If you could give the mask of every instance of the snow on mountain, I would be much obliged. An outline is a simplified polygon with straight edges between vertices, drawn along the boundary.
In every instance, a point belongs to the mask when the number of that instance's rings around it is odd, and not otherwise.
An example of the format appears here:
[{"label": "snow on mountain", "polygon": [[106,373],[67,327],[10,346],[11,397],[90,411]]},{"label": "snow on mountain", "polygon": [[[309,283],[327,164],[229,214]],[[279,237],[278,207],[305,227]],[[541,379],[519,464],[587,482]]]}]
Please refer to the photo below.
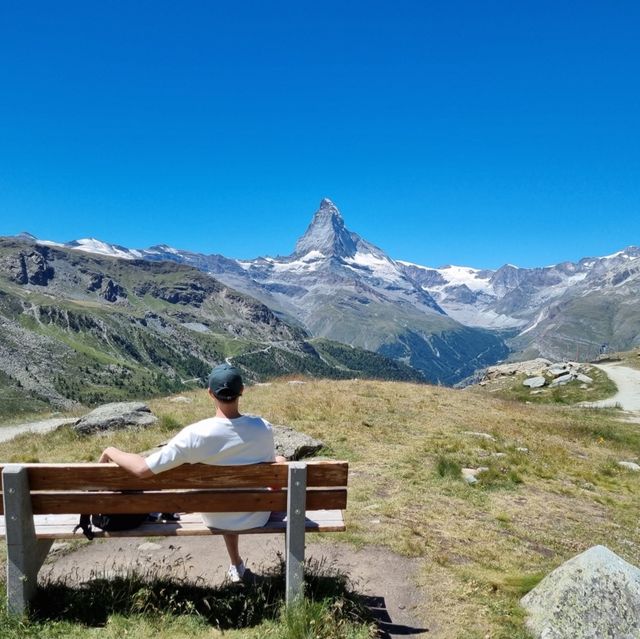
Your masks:
[{"label": "snow on mountain", "polygon": [[522,268],[508,263],[496,270],[484,270],[460,266],[449,266],[434,268],[418,265],[408,262],[399,262],[408,274],[419,282],[448,314],[465,325],[492,328],[522,328],[520,335],[531,333],[548,315],[546,308],[557,301],[574,295],[608,286],[605,274],[640,257],[640,248],[629,247],[610,255],[597,258],[585,258],[576,263],[566,262],[540,268]]},{"label": "snow on mountain", "polygon": [[141,259],[143,256],[143,252],[135,249],[130,249],[117,245],[111,244],[92,238],[85,238],[66,243],[64,246],[80,251],[124,259],[132,260],[133,259]]},{"label": "snow on mountain", "polygon": [[[106,243],[94,238],[87,238],[61,245],[78,250],[125,259],[170,260],[191,265],[214,276],[229,286],[254,297],[279,313],[294,318],[314,334],[390,353],[409,353],[417,345],[407,346],[415,337],[402,336],[403,346],[385,344],[385,331],[413,330],[421,317],[433,326],[435,316],[457,323],[478,329],[520,329],[511,342],[518,349],[528,348],[556,325],[567,307],[577,307],[573,300],[583,297],[593,304],[594,296],[608,296],[617,290],[615,302],[633,306],[640,267],[640,248],[632,246],[603,257],[586,257],[577,262],[565,262],[538,268],[521,268],[510,263],[494,270],[452,265],[435,268],[393,259],[382,250],[348,229],[340,212],[332,201],[324,198],[303,236],[298,240],[292,255],[281,257],[262,257],[251,260],[233,260],[220,255],[204,255],[161,245],[139,250]],[[440,357],[444,346],[428,343],[435,358]],[[35,240],[43,244],[60,245],[46,240]],[[428,334],[422,326],[420,340]]]}]

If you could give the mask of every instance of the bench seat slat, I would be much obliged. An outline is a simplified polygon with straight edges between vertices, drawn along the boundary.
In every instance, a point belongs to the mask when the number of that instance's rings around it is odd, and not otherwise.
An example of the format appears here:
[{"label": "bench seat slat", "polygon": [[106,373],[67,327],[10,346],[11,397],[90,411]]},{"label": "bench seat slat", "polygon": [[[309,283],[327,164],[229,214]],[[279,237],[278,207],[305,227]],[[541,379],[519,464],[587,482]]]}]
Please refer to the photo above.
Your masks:
[{"label": "bench seat slat", "polygon": [[[136,529],[125,531],[106,532],[94,528],[96,538],[172,536],[200,536],[223,533],[223,531],[212,530],[206,527],[198,513],[181,514],[181,520],[177,522],[145,523]],[[79,514],[66,514],[62,515],[34,515],[36,537],[40,539],[84,539],[82,532],[73,533],[73,528],[78,524]],[[305,528],[307,532],[338,532],[346,530],[342,510],[307,510]],[[241,532],[244,534],[261,534],[286,532],[285,512],[273,512],[266,526]],[[5,537],[5,528],[4,517],[0,517],[0,537]]]},{"label": "bench seat slat", "polygon": [[[114,464],[82,463],[52,464],[22,464],[28,472],[30,490],[149,490],[169,488],[195,489],[204,488],[287,487],[288,463],[269,463],[246,466],[215,466],[203,464],[187,464],[146,479],[136,478]],[[348,462],[310,461],[307,465],[308,478],[307,487],[334,487],[347,485]],[[2,469],[6,464],[0,464],[0,474]]]}]

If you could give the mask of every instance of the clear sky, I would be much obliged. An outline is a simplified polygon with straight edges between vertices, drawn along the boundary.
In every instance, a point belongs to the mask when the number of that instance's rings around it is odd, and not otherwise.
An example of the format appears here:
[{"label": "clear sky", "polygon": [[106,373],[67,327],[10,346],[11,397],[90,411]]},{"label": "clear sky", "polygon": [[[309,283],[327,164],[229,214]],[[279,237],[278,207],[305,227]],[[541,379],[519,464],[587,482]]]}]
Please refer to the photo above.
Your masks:
[{"label": "clear sky", "polygon": [[3,0],[0,4],[0,234],[10,235],[26,230],[41,238],[63,241],[90,236],[136,248],[162,243],[202,252],[245,258],[290,253],[323,196],[330,197],[341,210],[348,227],[396,258],[433,266],[450,263],[492,268],[508,262],[523,266],[537,266],[593,255],[606,255],[640,240],[640,3],[553,0],[333,1],[124,1],[90,2]]}]

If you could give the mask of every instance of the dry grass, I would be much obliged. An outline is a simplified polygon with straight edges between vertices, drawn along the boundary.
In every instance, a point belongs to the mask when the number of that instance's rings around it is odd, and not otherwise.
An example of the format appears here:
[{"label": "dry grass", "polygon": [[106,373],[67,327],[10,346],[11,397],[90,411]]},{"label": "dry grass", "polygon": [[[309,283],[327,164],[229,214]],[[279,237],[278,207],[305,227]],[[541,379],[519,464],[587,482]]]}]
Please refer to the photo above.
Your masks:
[{"label": "dry grass", "polygon": [[[486,397],[473,392],[412,384],[363,381],[309,381],[304,384],[276,383],[248,388],[243,401],[243,412],[262,414],[274,424],[286,424],[325,441],[331,456],[350,460],[350,501],[347,513],[348,531],[340,537],[357,545],[380,544],[420,561],[424,604],[421,614],[440,638],[526,637],[516,600],[544,574],[574,554],[601,542],[634,564],[640,564],[639,494],[640,476],[617,467],[617,460],[639,460],[640,432],[636,426],[615,421],[615,411],[584,410],[557,406],[536,406]],[[130,433],[113,433],[109,439],[73,437],[68,429],[43,437],[27,436],[0,446],[2,459],[52,460],[95,459],[106,443],[141,451],[169,437],[180,426],[212,414],[210,401],[202,390],[190,394],[192,404],[172,403],[167,399],[148,402],[163,419],[164,428]],[[489,467],[474,487],[445,469],[458,467]],[[465,432],[491,434],[493,440]]]}]

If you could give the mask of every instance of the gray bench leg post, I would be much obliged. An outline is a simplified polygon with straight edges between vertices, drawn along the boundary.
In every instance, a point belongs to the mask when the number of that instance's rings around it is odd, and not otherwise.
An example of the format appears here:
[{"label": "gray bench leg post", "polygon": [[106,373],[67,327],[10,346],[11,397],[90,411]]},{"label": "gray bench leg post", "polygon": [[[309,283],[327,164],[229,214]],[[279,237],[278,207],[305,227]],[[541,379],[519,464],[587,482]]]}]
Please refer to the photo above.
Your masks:
[{"label": "gray bench leg post", "polygon": [[305,521],[306,499],[307,468],[305,463],[290,463],[288,472],[287,517],[286,540],[286,605],[288,606],[303,596],[304,578],[303,570],[305,546]]},{"label": "gray bench leg post", "polygon": [[37,574],[52,544],[52,540],[36,540],[26,467],[16,465],[6,466],[2,473],[7,552],[7,592],[8,608],[11,613],[20,615],[26,612],[29,602],[35,594],[37,583]]}]

